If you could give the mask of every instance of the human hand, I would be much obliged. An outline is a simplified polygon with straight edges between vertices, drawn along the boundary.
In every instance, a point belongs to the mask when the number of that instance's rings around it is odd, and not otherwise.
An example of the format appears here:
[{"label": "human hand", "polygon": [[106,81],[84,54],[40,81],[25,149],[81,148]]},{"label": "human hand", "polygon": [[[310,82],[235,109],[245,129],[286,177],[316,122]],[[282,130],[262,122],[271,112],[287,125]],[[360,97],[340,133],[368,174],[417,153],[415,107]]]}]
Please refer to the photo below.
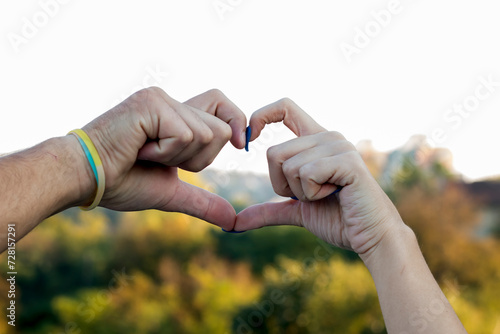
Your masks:
[{"label": "human hand", "polygon": [[[361,255],[366,254],[376,247],[386,234],[394,225],[403,224],[398,212],[392,203],[371,175],[355,147],[338,132],[329,132],[318,124],[292,101],[288,99],[284,99],[259,110],[253,114],[250,120],[252,131],[251,141],[257,138],[266,124],[282,121],[299,137],[270,148],[267,153],[271,181],[276,194],[286,197],[296,197],[301,201],[289,200],[278,203],[267,203],[255,205],[244,210],[238,214],[235,227],[236,231],[249,230],[272,225],[290,225],[303,226],[326,242],[339,247],[352,250]],[[343,187],[339,193],[330,196],[339,186]]]},{"label": "human hand", "polygon": [[125,211],[155,209],[172,212],[181,212],[200,218],[229,230],[233,228],[236,216],[234,209],[226,200],[214,194],[184,182],[178,178],[177,169],[181,168],[190,171],[197,172],[203,169],[211,163],[225,144],[229,141],[240,150],[245,144],[246,116],[218,90],[212,90],[181,103],[172,98],[159,88],[148,88],[134,94],[126,100],[87,125],[83,129],[93,141],[101,157],[106,177],[106,188],[100,206],[115,210]]}]

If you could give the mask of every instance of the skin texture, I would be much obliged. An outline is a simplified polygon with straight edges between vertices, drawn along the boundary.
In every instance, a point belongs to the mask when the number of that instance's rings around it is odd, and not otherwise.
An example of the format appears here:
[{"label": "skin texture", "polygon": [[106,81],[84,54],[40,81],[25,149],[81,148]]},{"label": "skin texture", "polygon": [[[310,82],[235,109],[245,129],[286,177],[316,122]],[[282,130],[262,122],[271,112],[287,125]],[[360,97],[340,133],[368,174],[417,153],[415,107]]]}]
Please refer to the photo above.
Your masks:
[{"label": "skin texture", "polygon": [[[269,173],[275,193],[287,197],[296,196],[300,201],[289,200],[279,203],[264,203],[247,208],[237,216],[232,206],[225,199],[179,180],[177,173],[178,168],[198,172],[210,164],[228,141],[237,149],[245,148],[246,116],[218,90],[212,90],[181,103],[175,100],[158,88],[148,88],[137,93],[85,126],[83,130],[89,135],[101,156],[106,177],[105,193],[100,205],[110,209],[123,211],[153,209],[186,213],[217,225],[228,231],[243,231],[274,225],[294,225],[304,227],[330,244],[357,252],[370,271],[376,285],[388,333],[467,333],[434,279],[420,251],[415,235],[404,223],[393,204],[372,177],[354,146],[339,133],[327,131],[289,99],[283,99],[259,110],[251,116],[252,140],[257,138],[266,124],[283,121],[298,137],[268,150]],[[7,224],[16,224],[16,240],[20,239],[44,219],[69,207],[89,204],[95,196],[96,184],[92,170],[78,141],[73,135],[50,139],[32,148],[0,158],[0,229],[7,232]],[[2,252],[6,247],[5,233],[2,237]],[[340,192],[330,196],[339,186],[343,187]]]},{"label": "skin texture", "polygon": [[[151,209],[180,212],[200,218],[229,230],[233,228],[236,218],[235,210],[225,199],[178,179],[177,168],[197,172],[209,165],[229,140],[236,149],[242,149],[245,144],[246,116],[218,90],[211,90],[182,103],[176,101],[159,88],[149,88],[136,93],[117,106],[83,127],[95,145],[103,163],[106,179],[105,193],[100,206],[115,210],[128,211]],[[71,135],[50,139],[32,148],[0,158],[0,192],[5,195],[0,204],[0,229],[7,232],[7,224],[16,223],[16,240],[20,239],[44,219],[69,207],[89,204],[95,196],[96,184],[91,168],[77,139]],[[1,245],[1,251],[6,249],[5,235]]]},{"label": "skin texture", "polygon": [[[263,203],[248,208],[239,213],[234,230],[241,231],[276,225],[294,225],[303,227],[330,244],[356,252],[368,267],[375,282],[388,333],[467,333],[433,277],[423,257],[414,234],[404,223],[395,207],[371,175],[358,152],[340,133],[327,131],[313,120],[291,100],[284,99],[258,110],[249,120],[253,131],[252,140],[257,138],[266,124],[281,121],[296,134],[297,138],[270,148],[268,152],[269,173],[275,193],[285,197],[296,196],[301,201],[289,200],[278,203]],[[330,195],[338,186],[344,187],[336,194]]]},{"label": "skin texture", "polygon": [[[305,227],[323,240],[338,247],[352,250],[359,254],[367,253],[379,242],[387,230],[403,224],[396,209],[371,175],[355,147],[338,132],[329,132],[314,121],[290,99],[284,99],[259,110],[252,115],[250,122],[253,131],[252,140],[257,138],[266,124],[283,121],[298,137],[292,140],[270,148],[267,153],[271,181],[275,192],[284,197],[297,197],[300,201],[290,200],[278,203],[264,203],[245,209],[239,214],[235,230],[258,228],[264,226],[290,224]],[[337,185],[345,187],[337,195],[327,196],[337,189]]]},{"label": "skin texture", "polygon": [[238,149],[243,149],[245,142],[246,116],[218,90],[212,90],[191,99],[183,103],[177,102],[160,89],[150,88],[135,94],[118,106],[89,124],[83,128],[94,141],[97,149],[100,153],[106,173],[106,191],[100,206],[122,211],[152,209],[181,212],[200,218],[230,230],[234,225],[236,215],[234,209],[227,201],[216,195],[178,180],[177,168],[195,172],[202,170],[212,162],[225,144],[229,141]]}]

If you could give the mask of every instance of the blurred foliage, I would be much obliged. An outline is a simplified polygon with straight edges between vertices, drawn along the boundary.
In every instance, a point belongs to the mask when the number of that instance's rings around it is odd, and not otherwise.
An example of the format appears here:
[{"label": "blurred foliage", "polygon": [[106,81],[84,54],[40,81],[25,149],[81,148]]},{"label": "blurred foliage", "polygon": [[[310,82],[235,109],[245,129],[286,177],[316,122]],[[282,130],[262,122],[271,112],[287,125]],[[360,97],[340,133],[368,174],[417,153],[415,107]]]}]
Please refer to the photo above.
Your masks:
[{"label": "blurred foliage", "polygon": [[348,262],[337,256],[326,258],[322,256],[306,261],[299,261],[282,257],[276,267],[267,267],[264,274],[265,286],[265,293],[259,302],[241,311],[233,324],[233,332],[238,333],[252,332],[259,333],[378,333],[384,332],[384,326],[374,284],[366,267],[360,262]]},{"label": "blurred foliage", "polygon": [[[51,333],[55,334],[104,333],[295,333],[386,333],[374,285],[369,273],[354,253],[334,249],[299,227],[272,227],[239,234],[225,234],[216,227],[184,215],[154,211],[119,213],[99,209],[91,212],[83,212],[73,209],[48,219],[17,244],[17,327],[8,326],[5,317],[0,318],[0,333]],[[490,333],[500,328],[500,265],[499,240],[489,236],[479,238],[475,233],[483,209],[461,188],[454,186],[450,176],[439,166],[422,171],[407,160],[387,191],[395,202],[405,222],[413,228],[432,271],[470,333]],[[7,303],[7,283],[4,278],[0,283],[0,307],[5,310]],[[195,174],[182,173],[182,177],[190,183],[203,186]],[[6,253],[2,253],[0,260],[6,264]]]},{"label": "blurred foliage", "polygon": [[292,226],[272,226],[245,233],[232,235],[216,231],[212,231],[212,235],[216,243],[216,251],[218,256],[228,259],[234,262],[247,262],[252,266],[253,272],[257,275],[261,275],[265,267],[277,263],[280,256],[284,256],[298,260],[301,260],[310,256],[312,251],[318,247],[325,248],[328,253],[333,253],[341,255],[346,260],[351,261],[355,261],[359,259],[355,253],[345,250],[339,249],[325,243],[312,234],[305,232],[303,228]]}]

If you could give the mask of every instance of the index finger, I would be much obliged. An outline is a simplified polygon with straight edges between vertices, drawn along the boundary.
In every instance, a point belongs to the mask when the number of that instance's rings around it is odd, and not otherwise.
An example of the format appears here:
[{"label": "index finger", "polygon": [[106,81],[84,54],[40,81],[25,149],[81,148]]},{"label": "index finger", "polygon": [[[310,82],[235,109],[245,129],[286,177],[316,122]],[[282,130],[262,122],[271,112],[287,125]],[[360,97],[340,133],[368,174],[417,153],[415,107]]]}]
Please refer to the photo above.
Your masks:
[{"label": "index finger", "polygon": [[265,125],[282,121],[293,133],[300,137],[326,131],[326,129],[324,128],[315,121],[302,109],[294,102],[288,98],[284,98],[258,110],[251,116],[250,122],[250,126],[252,130],[252,134],[250,140],[256,139],[260,134]]},{"label": "index finger", "polygon": [[231,142],[235,147],[240,149],[244,148],[246,140],[245,135],[247,119],[244,113],[230,100],[219,90],[213,89],[194,97],[183,103],[206,112],[217,117],[228,124],[232,130]]}]

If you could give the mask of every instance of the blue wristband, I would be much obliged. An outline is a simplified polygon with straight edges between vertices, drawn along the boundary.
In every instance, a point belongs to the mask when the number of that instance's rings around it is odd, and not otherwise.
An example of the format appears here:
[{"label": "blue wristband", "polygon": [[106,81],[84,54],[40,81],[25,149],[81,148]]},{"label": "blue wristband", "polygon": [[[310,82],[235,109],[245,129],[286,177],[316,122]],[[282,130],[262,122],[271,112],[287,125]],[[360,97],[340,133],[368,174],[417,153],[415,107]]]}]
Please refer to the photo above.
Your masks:
[{"label": "blue wristband", "polygon": [[84,151],[95,176],[98,185],[99,182],[99,179],[97,171],[94,160],[85,142],[78,136],[76,136],[76,137],[80,143]]}]

